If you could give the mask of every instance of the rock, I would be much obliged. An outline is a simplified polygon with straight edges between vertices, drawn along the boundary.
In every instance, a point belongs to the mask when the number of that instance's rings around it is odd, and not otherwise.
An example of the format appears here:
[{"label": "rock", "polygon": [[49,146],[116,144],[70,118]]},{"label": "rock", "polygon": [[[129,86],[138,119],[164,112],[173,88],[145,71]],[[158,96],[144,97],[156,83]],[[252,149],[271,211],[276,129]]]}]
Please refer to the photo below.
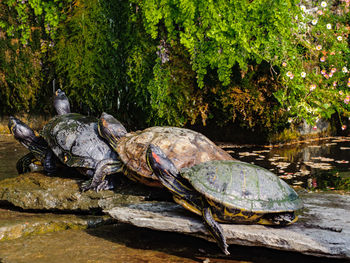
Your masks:
[{"label": "rock", "polygon": [[[299,221],[288,227],[280,228],[257,225],[246,225],[222,224],[228,243],[249,246],[259,246],[282,250],[298,252],[309,255],[350,259],[350,196],[331,194],[326,194],[310,193],[302,196],[305,206],[299,217]],[[127,223],[140,227],[144,227],[164,231],[170,231],[197,236],[208,240],[213,241],[208,233],[199,217],[185,210],[180,206],[176,204],[168,202],[146,202],[137,204],[122,205],[105,211],[120,222]]]},{"label": "rock", "polygon": [[80,215],[59,214],[45,213],[33,213],[21,212],[4,209],[0,209],[0,241],[12,240],[18,238],[26,236],[71,229],[85,229],[102,225],[111,224],[115,223],[115,220],[106,215],[104,216]]},{"label": "rock", "polygon": [[115,191],[103,191],[97,192],[93,191],[81,192],[78,186],[85,180],[76,178],[52,177],[39,173],[26,173],[14,178],[10,178],[0,181],[0,204],[1,202],[25,209],[36,210],[62,211],[69,212],[84,212],[89,213],[100,212],[104,209],[108,209],[121,204],[136,203],[144,200],[148,200],[153,198],[157,198],[157,190],[153,190],[138,184],[132,182],[124,176],[119,176],[122,180]]}]

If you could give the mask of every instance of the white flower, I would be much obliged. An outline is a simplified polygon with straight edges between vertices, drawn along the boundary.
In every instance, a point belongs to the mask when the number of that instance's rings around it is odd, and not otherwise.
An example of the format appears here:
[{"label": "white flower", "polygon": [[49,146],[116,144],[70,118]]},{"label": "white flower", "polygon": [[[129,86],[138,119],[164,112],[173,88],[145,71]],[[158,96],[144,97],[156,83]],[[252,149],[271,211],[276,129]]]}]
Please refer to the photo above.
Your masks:
[{"label": "white flower", "polygon": [[305,5],[301,5],[300,7],[302,11],[305,11],[306,10],[306,6]]},{"label": "white flower", "polygon": [[306,73],[305,72],[301,72],[301,77],[304,78],[306,77]]},{"label": "white flower", "polygon": [[347,73],[348,71],[347,67],[343,67],[342,70],[343,73]]},{"label": "white flower", "polygon": [[324,1],[321,2],[321,7],[325,8],[326,6],[327,8],[327,3]]},{"label": "white flower", "polygon": [[338,36],[337,39],[338,41],[342,41],[342,36]]},{"label": "white flower", "polygon": [[332,25],[330,24],[328,24],[326,25],[327,29],[332,29]]},{"label": "white flower", "polygon": [[316,25],[318,21],[317,19],[314,19],[310,22],[314,25]]},{"label": "white flower", "polygon": [[317,45],[316,47],[316,51],[317,49],[318,51],[322,49],[322,46],[321,45]]},{"label": "white flower", "polygon": [[316,86],[317,85],[314,84],[310,85],[310,89],[309,87],[310,91],[314,91],[312,90],[316,89]]}]

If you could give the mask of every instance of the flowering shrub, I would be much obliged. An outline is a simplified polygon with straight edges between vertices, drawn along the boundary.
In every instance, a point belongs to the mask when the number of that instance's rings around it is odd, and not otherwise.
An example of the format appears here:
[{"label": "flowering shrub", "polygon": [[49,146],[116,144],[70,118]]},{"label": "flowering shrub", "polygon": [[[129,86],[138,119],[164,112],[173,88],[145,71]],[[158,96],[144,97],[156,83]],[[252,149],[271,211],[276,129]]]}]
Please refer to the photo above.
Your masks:
[{"label": "flowering shrub", "polygon": [[[302,118],[311,123],[315,122],[318,118],[330,118],[332,114],[337,113],[342,116],[350,116],[350,94],[349,90],[350,84],[349,66],[350,54],[348,38],[349,30],[349,0],[344,0],[335,5],[331,5],[332,2],[320,1],[308,1],[300,6],[301,13],[295,16],[295,23],[298,24],[298,32],[295,32],[295,46],[298,48],[284,54],[280,65],[281,73],[281,80],[285,87],[274,94],[290,116],[290,121],[296,121]],[[306,7],[307,3],[313,5]]]}]

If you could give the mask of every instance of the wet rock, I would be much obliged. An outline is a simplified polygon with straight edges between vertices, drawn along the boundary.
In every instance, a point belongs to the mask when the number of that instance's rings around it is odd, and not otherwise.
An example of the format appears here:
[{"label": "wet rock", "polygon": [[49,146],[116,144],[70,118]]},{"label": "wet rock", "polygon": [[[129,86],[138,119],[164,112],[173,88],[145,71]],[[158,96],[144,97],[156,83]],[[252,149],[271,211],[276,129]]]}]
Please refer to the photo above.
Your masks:
[{"label": "wet rock", "polygon": [[0,181],[0,202],[6,203],[23,209],[38,210],[48,210],[55,211],[60,210],[67,211],[91,213],[114,207],[121,204],[136,203],[147,199],[151,199],[156,191],[151,191],[138,184],[134,183],[126,178],[115,191],[103,191],[97,192],[93,191],[81,192],[79,186],[85,179],[75,179],[59,177],[53,177],[47,176],[41,173],[26,173],[14,178],[11,178]]},{"label": "wet rock", "polygon": [[[282,228],[270,227],[258,225],[246,225],[222,224],[228,243],[250,246],[261,246],[281,250],[294,251],[306,254],[318,256],[342,258],[350,259],[350,196],[331,194],[319,194],[314,193],[303,196],[305,207],[301,213],[299,221],[293,225]],[[133,204],[124,206],[120,206],[105,211],[118,221],[131,224],[136,226],[149,228],[157,230],[177,232],[201,237],[212,241],[200,218],[185,210],[177,204],[165,202],[149,202],[147,203]]]},{"label": "wet rock", "polygon": [[16,239],[21,237],[58,231],[70,229],[85,229],[102,225],[115,223],[115,220],[106,215],[104,216],[80,215],[61,214],[43,213],[33,213],[21,212],[4,209],[0,209],[0,241],[4,241]]}]

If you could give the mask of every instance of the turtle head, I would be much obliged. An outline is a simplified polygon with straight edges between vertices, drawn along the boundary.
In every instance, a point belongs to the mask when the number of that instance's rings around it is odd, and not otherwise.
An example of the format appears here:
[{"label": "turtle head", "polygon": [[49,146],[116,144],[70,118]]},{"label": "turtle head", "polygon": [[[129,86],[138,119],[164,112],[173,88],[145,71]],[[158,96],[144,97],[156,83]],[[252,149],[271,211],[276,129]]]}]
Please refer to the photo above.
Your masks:
[{"label": "turtle head", "polygon": [[127,134],[127,131],[123,125],[116,119],[111,115],[104,112],[103,112],[101,116],[98,121],[98,131],[101,137],[105,138],[111,146],[112,146],[115,150],[119,139]]},{"label": "turtle head", "polygon": [[15,139],[19,141],[27,148],[32,142],[36,140],[36,136],[33,130],[23,122],[20,120],[12,116],[10,116],[9,120],[8,125],[10,132],[14,135]]},{"label": "turtle head", "polygon": [[67,114],[71,112],[70,109],[70,104],[68,98],[65,93],[65,92],[60,89],[59,89],[55,92],[54,101],[54,106],[57,113],[59,115]]},{"label": "turtle head", "polygon": [[150,144],[147,149],[146,156],[146,160],[149,167],[162,183],[162,184],[168,188],[170,187],[166,186],[171,183],[176,179],[178,178],[179,174],[179,173],[173,162],[168,158],[160,148],[152,144]]}]

